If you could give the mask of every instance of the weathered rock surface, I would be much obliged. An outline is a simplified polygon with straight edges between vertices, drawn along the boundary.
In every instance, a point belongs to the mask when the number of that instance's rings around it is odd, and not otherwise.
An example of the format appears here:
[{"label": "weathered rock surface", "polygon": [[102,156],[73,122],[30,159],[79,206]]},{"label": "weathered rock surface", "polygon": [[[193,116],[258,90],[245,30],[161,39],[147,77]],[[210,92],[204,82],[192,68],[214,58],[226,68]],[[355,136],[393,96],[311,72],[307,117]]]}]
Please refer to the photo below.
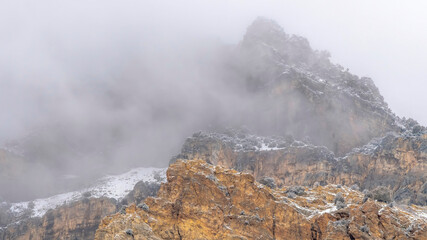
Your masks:
[{"label": "weathered rock surface", "polygon": [[12,224],[0,230],[0,239],[5,240],[13,239],[20,240],[26,240],[30,239],[34,240],[51,239],[57,239],[72,240],[76,239],[89,240],[93,239],[96,230],[102,218],[116,212],[116,202],[117,201],[105,198],[90,198],[62,206],[56,209],[48,211],[42,218],[30,218],[17,223]]},{"label": "weathered rock surface", "polygon": [[375,139],[365,146],[355,149],[344,157],[338,158],[325,147],[319,147],[289,138],[268,138],[233,132],[229,132],[226,134],[208,133],[198,133],[187,139],[180,154],[171,161],[178,159],[201,159],[213,164],[217,164],[240,171],[248,171],[254,174],[255,178],[259,179],[265,176],[273,177],[279,186],[288,185],[298,185],[311,186],[316,182],[323,184],[341,184],[349,186],[356,184],[362,189],[372,189],[380,186],[384,186],[390,189],[395,201],[423,205],[427,205],[427,134],[409,135],[391,133],[382,138]]},{"label": "weathered rock surface", "polygon": [[180,161],[170,165],[167,174],[168,182],[162,185],[157,198],[146,198],[144,207],[129,206],[124,213],[120,213],[104,218],[96,233],[95,239],[257,239],[427,239],[426,207],[391,206],[368,199],[364,201],[362,193],[346,187],[336,187],[332,185],[298,189],[297,196],[289,193],[298,188],[288,188],[272,189],[256,182],[252,175],[211,165],[202,160]]}]

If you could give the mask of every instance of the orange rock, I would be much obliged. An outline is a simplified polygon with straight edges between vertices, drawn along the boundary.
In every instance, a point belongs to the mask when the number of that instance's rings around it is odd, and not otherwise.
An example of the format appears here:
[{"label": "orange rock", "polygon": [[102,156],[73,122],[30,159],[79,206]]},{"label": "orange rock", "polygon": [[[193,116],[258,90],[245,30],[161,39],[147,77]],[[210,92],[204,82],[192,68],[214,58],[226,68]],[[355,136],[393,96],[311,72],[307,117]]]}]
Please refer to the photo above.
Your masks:
[{"label": "orange rock", "polygon": [[[218,166],[213,166],[201,160],[179,161],[169,167],[167,174],[168,182],[162,185],[157,198],[147,198],[145,204],[149,207],[144,210],[133,205],[127,208],[126,214],[117,214],[104,218],[96,233],[95,239],[251,239],[427,239],[427,220],[419,215],[427,210],[425,207],[409,208],[405,210],[398,207],[390,208],[384,204],[369,200],[362,204],[363,194],[345,187],[337,188],[330,185],[306,190],[295,198],[289,198],[282,189],[271,189],[256,182],[252,175],[234,171]],[[332,197],[340,192],[348,206],[337,211]],[[130,236],[126,231],[133,233]]]}]

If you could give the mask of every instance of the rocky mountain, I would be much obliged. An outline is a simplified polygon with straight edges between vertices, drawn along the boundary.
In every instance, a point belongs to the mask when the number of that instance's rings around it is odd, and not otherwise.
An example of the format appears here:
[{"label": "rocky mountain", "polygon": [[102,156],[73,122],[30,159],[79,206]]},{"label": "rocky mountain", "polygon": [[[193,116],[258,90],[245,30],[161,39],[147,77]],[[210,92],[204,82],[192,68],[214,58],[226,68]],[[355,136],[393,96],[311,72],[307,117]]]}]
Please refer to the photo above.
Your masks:
[{"label": "rocky mountain", "polygon": [[315,145],[325,146],[337,155],[341,157],[355,147],[361,146],[369,142],[373,137],[380,137],[390,131],[401,132],[411,124],[407,120],[398,118],[388,107],[371,78],[359,77],[351,73],[338,64],[333,64],[329,58],[329,53],[312,49],[307,39],[285,33],[282,27],[270,19],[258,18],[249,27],[243,39],[238,46],[232,59],[231,64],[240,77],[239,85],[244,86],[255,96],[259,97],[259,101],[253,104],[245,122],[249,128],[262,135],[292,135],[300,140],[308,136]]},{"label": "rocky mountain", "polygon": [[95,236],[96,240],[105,239],[423,239],[427,238],[427,221],[424,215],[427,208],[402,206],[394,206],[364,198],[361,192],[337,185],[317,186],[310,188],[301,187],[271,188],[256,182],[252,175],[209,164],[201,160],[189,160],[187,161],[178,161],[170,166],[167,172],[167,183],[162,185],[157,196],[146,199],[144,204],[130,206],[123,212],[104,218]]}]

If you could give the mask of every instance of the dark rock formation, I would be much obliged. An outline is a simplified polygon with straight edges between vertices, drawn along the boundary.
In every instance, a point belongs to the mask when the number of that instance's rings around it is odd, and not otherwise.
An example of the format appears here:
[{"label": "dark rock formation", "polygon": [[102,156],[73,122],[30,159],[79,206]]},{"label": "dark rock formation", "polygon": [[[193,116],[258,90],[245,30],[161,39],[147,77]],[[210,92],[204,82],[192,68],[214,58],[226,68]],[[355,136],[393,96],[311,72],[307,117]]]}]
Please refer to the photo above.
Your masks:
[{"label": "dark rock formation", "polygon": [[160,187],[160,181],[159,183],[153,182],[154,183],[141,181],[135,185],[133,190],[122,200],[122,205],[127,205],[132,203],[137,205],[142,202],[142,201],[148,197],[152,196],[156,196],[157,193]]}]

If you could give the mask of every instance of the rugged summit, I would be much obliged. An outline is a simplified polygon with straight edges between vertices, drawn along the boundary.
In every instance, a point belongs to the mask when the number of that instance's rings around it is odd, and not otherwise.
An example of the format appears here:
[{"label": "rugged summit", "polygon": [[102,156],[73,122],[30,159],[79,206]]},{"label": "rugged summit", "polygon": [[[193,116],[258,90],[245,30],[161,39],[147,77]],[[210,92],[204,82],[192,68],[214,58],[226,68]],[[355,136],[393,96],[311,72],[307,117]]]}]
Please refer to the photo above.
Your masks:
[{"label": "rugged summit", "polygon": [[265,96],[258,105],[254,105],[253,114],[248,123],[249,127],[264,135],[285,135],[289,134],[301,139],[307,136],[317,145],[325,146],[341,157],[355,147],[363,145],[375,137],[379,137],[390,131],[400,131],[407,123],[395,116],[388,107],[372,80],[365,77],[361,78],[352,74],[341,66],[331,63],[328,52],[313,50],[306,38],[286,34],[278,24],[271,20],[258,18],[249,27],[243,39],[238,47],[237,59],[234,63],[248,89],[255,94],[260,94]]},{"label": "rugged summit", "polygon": [[[248,90],[254,94],[259,102],[253,105],[253,115],[247,118],[249,128],[255,131],[255,135],[242,131],[230,130],[223,133],[197,133],[187,140],[178,156],[173,159],[203,159],[209,163],[216,164],[242,171],[250,171],[258,179],[268,176],[274,178],[279,185],[300,185],[311,186],[316,182],[323,184],[341,184],[349,186],[356,184],[363,189],[372,190],[381,186],[389,189],[395,201],[423,205],[427,205],[426,165],[427,130],[414,120],[396,117],[390,110],[371,79],[354,75],[339,65],[330,62],[328,53],[313,50],[305,38],[286,34],[278,24],[268,19],[258,18],[248,29],[236,52],[237,59],[234,63]],[[276,137],[260,137],[260,133],[269,133],[264,136],[276,135]],[[300,142],[294,139],[305,139]]]},{"label": "rugged summit", "polygon": [[272,189],[256,182],[252,175],[212,165],[200,160],[191,161],[179,161],[169,167],[167,174],[168,182],[162,186],[156,198],[151,197],[146,199],[144,204],[137,206],[133,205],[127,208],[125,212],[104,218],[96,234],[95,239],[253,239],[425,239],[427,235],[427,220],[421,217],[425,208],[387,206],[387,204],[363,199],[363,194],[345,187],[325,186],[318,186],[314,188],[284,188]]}]

